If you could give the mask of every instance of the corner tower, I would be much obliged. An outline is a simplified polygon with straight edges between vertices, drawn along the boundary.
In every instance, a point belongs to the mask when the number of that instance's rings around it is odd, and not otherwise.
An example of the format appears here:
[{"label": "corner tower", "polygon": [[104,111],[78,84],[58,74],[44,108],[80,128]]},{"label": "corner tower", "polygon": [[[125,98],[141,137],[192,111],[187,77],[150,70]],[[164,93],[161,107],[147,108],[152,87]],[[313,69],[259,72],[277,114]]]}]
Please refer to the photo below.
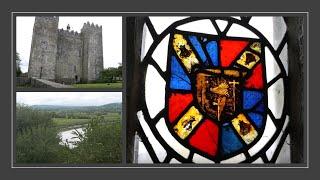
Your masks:
[{"label": "corner tower", "polygon": [[81,30],[82,39],[83,43],[83,69],[82,67],[83,75],[83,80],[87,82],[91,82],[96,80],[99,78],[100,74],[103,69],[103,57],[102,36],[102,26],[95,25],[88,22],[84,24],[82,29]]},{"label": "corner tower", "polygon": [[43,79],[54,80],[55,78],[55,69],[56,63],[58,31],[58,27],[59,17],[57,16],[43,17],[45,16],[35,17],[35,24],[34,22],[32,41],[30,55],[28,70],[28,77],[34,77]]}]

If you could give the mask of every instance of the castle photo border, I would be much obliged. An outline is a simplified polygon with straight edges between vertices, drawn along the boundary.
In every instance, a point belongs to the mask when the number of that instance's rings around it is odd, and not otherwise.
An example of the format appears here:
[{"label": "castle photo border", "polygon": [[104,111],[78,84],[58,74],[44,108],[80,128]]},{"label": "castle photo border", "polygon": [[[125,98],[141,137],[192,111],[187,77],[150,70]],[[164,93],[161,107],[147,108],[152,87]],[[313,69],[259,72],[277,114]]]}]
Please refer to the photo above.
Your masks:
[{"label": "castle photo border", "polygon": [[[309,168],[309,111],[308,107],[309,101],[309,74],[308,76],[309,68],[309,12],[217,12],[219,13],[211,12],[11,12],[11,71],[12,69],[11,78],[11,105],[11,168],[98,168],[173,168]],[[307,150],[306,155],[306,166],[302,166],[298,164],[280,165],[246,165],[248,164],[240,165],[232,165],[228,164],[218,165],[207,165],[203,164],[197,165],[187,165],[189,164],[176,165],[172,164],[168,165],[162,164],[163,165],[155,164],[146,165],[144,164],[130,164],[126,163],[126,128],[127,108],[126,95],[127,89],[126,82],[127,78],[126,73],[128,69],[126,59],[126,17],[156,15],[169,16],[185,15],[185,14],[193,16],[204,16],[221,15],[225,16],[230,15],[241,15],[250,14],[250,16],[273,15],[295,16],[296,15],[306,17],[306,24],[303,25],[307,27],[306,36],[305,35],[307,43],[305,45],[307,53],[305,57],[306,61],[306,82],[307,86],[305,90],[307,94],[306,101],[307,106],[306,109],[306,132],[306,141],[305,141]],[[15,96],[15,92],[31,91],[35,91],[39,92],[43,91],[52,92],[50,91],[59,92],[96,92],[104,91],[101,89],[43,89],[39,88],[35,89],[19,90],[15,87],[15,74],[14,76],[15,65],[14,61],[15,57],[15,20],[16,16],[33,16],[36,15],[47,15],[70,16],[77,16],[81,15],[92,16],[122,16],[122,36],[123,34],[122,42],[123,52],[122,56],[123,70],[123,85],[121,90],[122,94],[122,105],[123,109],[122,118],[122,153],[123,159],[121,164],[116,164],[72,165],[50,164],[38,164],[25,166],[15,165],[14,162],[14,130],[15,108],[16,101]],[[115,92],[120,90],[104,90],[107,92]]]}]

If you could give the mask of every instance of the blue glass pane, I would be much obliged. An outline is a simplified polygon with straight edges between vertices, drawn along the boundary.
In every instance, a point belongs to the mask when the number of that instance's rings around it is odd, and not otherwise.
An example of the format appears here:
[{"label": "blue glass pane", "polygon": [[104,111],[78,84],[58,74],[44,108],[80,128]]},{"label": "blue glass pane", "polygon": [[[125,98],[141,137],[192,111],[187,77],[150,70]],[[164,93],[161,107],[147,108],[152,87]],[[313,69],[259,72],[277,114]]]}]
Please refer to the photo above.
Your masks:
[{"label": "blue glass pane", "polygon": [[218,58],[218,49],[217,42],[215,41],[210,41],[212,42],[208,42],[208,44],[206,46],[207,51],[211,59],[212,63],[214,66],[218,66],[219,65]]},{"label": "blue glass pane", "polygon": [[263,113],[265,111],[265,107],[263,102],[261,101],[257,106],[255,109],[255,111]]},{"label": "blue glass pane", "polygon": [[229,123],[227,123],[222,126],[221,136],[222,136],[221,142],[222,140],[221,146],[222,154],[226,155],[236,151],[242,148],[243,146],[242,144],[236,135],[232,128],[231,128]]},{"label": "blue glass pane", "polygon": [[248,113],[248,115],[255,125],[259,128],[261,128],[263,124],[263,116],[261,114],[255,113]]},{"label": "blue glass pane", "polygon": [[173,57],[172,55],[171,60],[171,73],[170,88],[174,89],[191,90],[190,80],[188,76],[185,73],[181,66],[174,55]]},{"label": "blue glass pane", "polygon": [[201,44],[198,40],[196,36],[189,36],[189,39],[195,50],[196,50],[202,61],[204,63],[207,65],[208,65],[207,58],[204,51],[203,50]]},{"label": "blue glass pane", "polygon": [[255,105],[262,99],[263,95],[263,93],[259,91],[245,90],[243,92],[243,108],[246,109],[250,109]]}]

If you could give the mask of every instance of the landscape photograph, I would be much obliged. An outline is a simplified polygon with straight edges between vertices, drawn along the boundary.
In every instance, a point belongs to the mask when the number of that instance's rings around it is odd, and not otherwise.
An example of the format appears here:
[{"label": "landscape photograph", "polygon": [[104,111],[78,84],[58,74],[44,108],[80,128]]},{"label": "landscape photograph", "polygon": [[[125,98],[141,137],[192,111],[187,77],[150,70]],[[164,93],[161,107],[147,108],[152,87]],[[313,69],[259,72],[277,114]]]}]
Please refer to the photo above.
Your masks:
[{"label": "landscape photograph", "polygon": [[122,17],[118,16],[16,16],[16,43],[15,64],[16,88],[81,88],[122,89]]},{"label": "landscape photograph", "polygon": [[107,164],[121,163],[122,159],[121,154],[121,141],[122,113],[122,92],[16,92],[16,117],[14,122],[15,132],[15,154],[14,158],[17,165],[24,164]]}]

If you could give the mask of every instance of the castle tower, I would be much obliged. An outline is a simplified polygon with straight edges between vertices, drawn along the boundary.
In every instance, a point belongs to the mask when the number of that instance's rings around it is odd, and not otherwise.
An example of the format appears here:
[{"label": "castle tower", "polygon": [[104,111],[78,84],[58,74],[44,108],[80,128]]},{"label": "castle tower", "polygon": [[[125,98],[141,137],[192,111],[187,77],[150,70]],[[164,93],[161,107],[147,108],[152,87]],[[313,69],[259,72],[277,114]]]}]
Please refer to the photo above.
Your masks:
[{"label": "castle tower", "polygon": [[83,63],[82,70],[83,74],[82,77],[84,81],[89,82],[96,80],[99,78],[100,74],[103,69],[103,57],[102,36],[102,26],[95,25],[88,22],[84,24],[83,28],[81,29],[81,33],[83,44]]},{"label": "castle tower", "polygon": [[69,84],[78,82],[82,81],[82,60],[83,62],[82,47],[83,45],[81,37],[79,33],[77,32],[67,30],[59,29],[58,32],[57,58],[56,63],[56,82]]},{"label": "castle tower", "polygon": [[28,70],[28,77],[34,77],[43,79],[54,80],[55,78],[55,69],[56,63],[58,31],[58,27],[59,17],[55,16],[47,17],[40,16],[42,17],[35,17],[35,21],[33,31],[32,42]]}]

